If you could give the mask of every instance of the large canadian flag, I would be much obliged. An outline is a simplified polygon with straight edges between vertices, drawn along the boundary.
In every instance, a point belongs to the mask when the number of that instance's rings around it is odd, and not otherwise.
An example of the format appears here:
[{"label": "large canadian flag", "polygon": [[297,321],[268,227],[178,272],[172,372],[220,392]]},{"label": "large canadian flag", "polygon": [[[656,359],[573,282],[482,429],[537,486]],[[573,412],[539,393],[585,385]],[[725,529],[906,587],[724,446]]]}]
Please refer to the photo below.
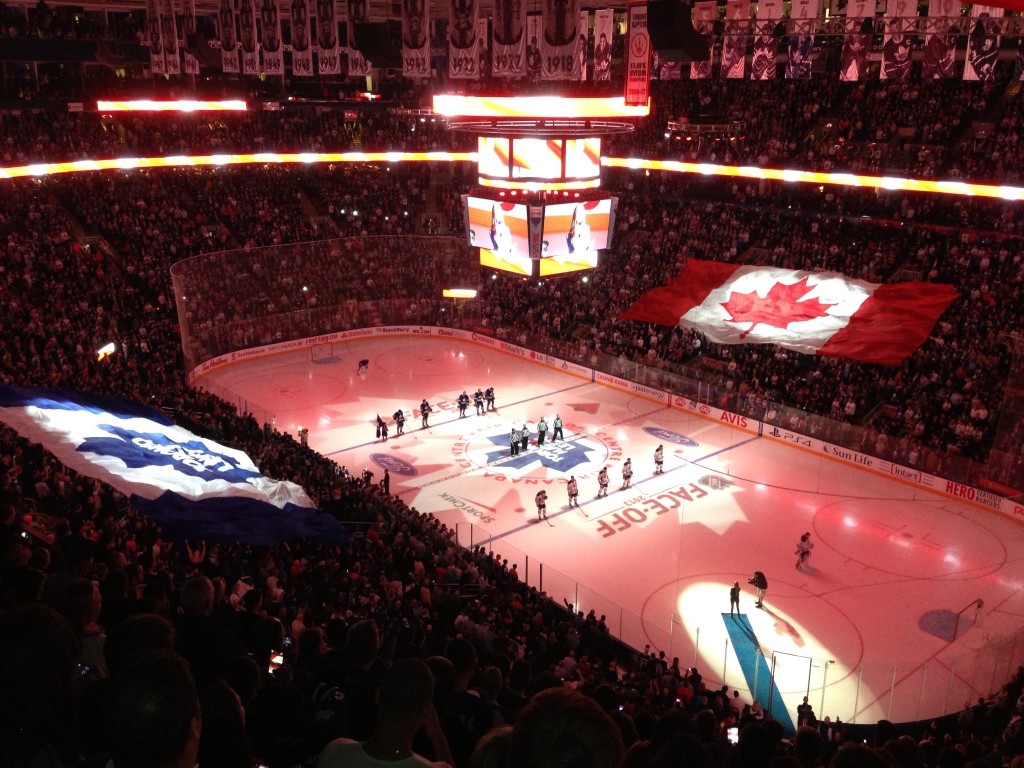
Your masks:
[{"label": "large canadian flag", "polygon": [[754,343],[775,344],[803,353],[854,359],[870,363],[899,364],[925,341],[941,314],[959,294],[951,285],[916,282],[893,284],[875,284],[831,272],[809,272],[773,267],[746,266],[691,259],[674,280],[641,296],[621,317],[626,319],[699,329],[712,342],[727,344]]}]

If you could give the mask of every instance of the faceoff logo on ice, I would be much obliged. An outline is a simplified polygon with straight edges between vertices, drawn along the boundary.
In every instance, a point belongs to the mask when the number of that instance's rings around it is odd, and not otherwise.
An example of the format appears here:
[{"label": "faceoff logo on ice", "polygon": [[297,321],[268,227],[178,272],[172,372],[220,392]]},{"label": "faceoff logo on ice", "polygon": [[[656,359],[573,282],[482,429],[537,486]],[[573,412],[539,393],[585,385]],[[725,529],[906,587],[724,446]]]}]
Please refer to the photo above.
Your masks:
[{"label": "faceoff logo on ice", "polygon": [[467,467],[485,465],[488,471],[515,479],[536,469],[538,464],[552,472],[566,477],[574,472],[586,471],[587,467],[609,461],[617,461],[621,455],[621,449],[613,439],[600,435],[577,433],[570,425],[566,425],[568,440],[551,441],[552,431],[549,426],[546,443],[539,448],[536,444],[536,432],[532,430],[529,450],[514,457],[510,455],[510,439],[508,433],[479,435],[474,439],[458,443],[454,447],[455,456]]}]

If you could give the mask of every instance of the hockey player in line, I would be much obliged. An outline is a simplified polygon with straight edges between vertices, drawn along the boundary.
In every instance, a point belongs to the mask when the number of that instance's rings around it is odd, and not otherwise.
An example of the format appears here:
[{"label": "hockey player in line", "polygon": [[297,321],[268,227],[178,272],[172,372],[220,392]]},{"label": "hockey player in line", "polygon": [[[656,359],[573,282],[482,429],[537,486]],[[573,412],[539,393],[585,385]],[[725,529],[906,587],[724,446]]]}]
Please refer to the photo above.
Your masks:
[{"label": "hockey player in line", "polygon": [[607,467],[602,467],[598,474],[599,490],[596,498],[600,498],[607,495],[609,486],[609,477]]},{"label": "hockey player in line", "polygon": [[632,469],[631,458],[627,458],[622,468],[622,484],[621,489],[626,489],[630,487],[633,471]]},{"label": "hockey player in line", "polygon": [[567,483],[567,491],[569,502],[569,509],[574,506],[579,507],[578,500],[578,484],[574,476],[571,476]]},{"label": "hockey player in line", "polygon": [[663,446],[659,445],[654,453],[655,475],[661,474],[663,473],[664,453]]},{"label": "hockey player in line", "polygon": [[537,508],[538,522],[542,519],[547,519],[546,507],[547,495],[546,490],[542,489],[535,495],[535,501]]}]

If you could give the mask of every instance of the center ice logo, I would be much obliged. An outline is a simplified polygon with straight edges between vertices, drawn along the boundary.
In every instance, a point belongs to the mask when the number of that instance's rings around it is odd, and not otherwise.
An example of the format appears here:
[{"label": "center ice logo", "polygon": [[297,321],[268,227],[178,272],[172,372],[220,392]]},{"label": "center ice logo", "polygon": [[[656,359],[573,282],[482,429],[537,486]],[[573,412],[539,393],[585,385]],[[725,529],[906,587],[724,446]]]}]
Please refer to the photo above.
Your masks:
[{"label": "center ice logo", "polygon": [[520,470],[539,462],[548,469],[567,474],[579,466],[600,461],[600,457],[603,453],[602,447],[589,436],[570,437],[570,439],[544,443],[540,448],[532,443],[529,450],[514,457],[510,456],[509,436],[504,434],[486,437],[495,447],[484,451],[487,464],[497,464],[500,468]]},{"label": "center ice logo", "polygon": [[163,434],[152,432],[141,432],[109,424],[96,424],[98,428],[106,432],[106,436],[90,436],[77,447],[78,452],[120,459],[130,469],[153,467],[171,467],[189,476],[205,479],[223,479],[230,483],[242,483],[260,476],[259,472],[239,467],[230,456],[216,452],[207,445],[197,440],[180,443]]}]

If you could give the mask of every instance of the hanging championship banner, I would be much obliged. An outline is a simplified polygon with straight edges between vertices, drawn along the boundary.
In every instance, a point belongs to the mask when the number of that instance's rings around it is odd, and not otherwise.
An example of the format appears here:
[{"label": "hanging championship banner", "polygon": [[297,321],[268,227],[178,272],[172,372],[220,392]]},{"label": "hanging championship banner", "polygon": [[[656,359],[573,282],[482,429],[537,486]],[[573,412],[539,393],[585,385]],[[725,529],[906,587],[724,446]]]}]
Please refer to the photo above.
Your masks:
[{"label": "hanging championship banner", "polygon": [[587,54],[589,30],[589,11],[580,11],[577,29],[576,50],[576,67],[580,81],[586,81],[587,77]]},{"label": "hanging championship banner", "polygon": [[791,7],[791,18],[794,32],[790,35],[787,66],[785,75],[787,79],[810,79],[813,64],[814,30],[819,14],[819,0],[793,0]]},{"label": "hanging championship banner", "polygon": [[183,36],[187,39],[189,35],[195,34],[196,30],[196,13],[195,0],[184,0],[183,8],[182,27]]},{"label": "hanging championship banner", "polygon": [[291,33],[292,67],[293,74],[297,76],[311,77],[313,73],[312,50],[310,35],[310,15],[309,0],[292,0],[290,9],[291,17]]},{"label": "hanging championship banner", "polygon": [[960,4],[959,0],[929,0],[928,15],[925,21],[925,42],[922,60],[922,80],[946,79],[953,78],[956,58],[956,39],[959,32],[959,16]]},{"label": "hanging championship banner", "polygon": [[335,0],[316,0],[317,50],[318,71],[321,75],[341,73],[338,33],[338,22],[336,12]]},{"label": "hanging championship banner", "polygon": [[963,76],[964,80],[991,81],[994,77],[1001,39],[999,24],[996,20],[1004,15],[1004,9],[1000,7],[977,5],[973,5],[971,14],[972,22],[971,31],[969,35]]},{"label": "hanging championship banner", "polygon": [[521,77],[525,69],[525,53],[526,47],[524,7],[524,0],[494,0],[493,32],[491,46],[491,59],[492,75],[496,77]]},{"label": "hanging championship banner", "polygon": [[449,0],[449,77],[456,79],[475,79],[478,73],[477,42],[476,38],[478,15],[478,0]]},{"label": "hanging championship banner", "polygon": [[346,35],[347,45],[341,54],[346,57],[348,76],[364,78],[372,73],[372,62],[365,58],[355,45],[355,27],[357,23],[365,23],[367,19],[367,12],[365,0],[347,0],[347,26]]},{"label": "hanging championship banner", "polygon": [[880,80],[906,80],[909,76],[913,41],[910,32],[916,12],[916,3],[911,0],[889,0],[885,19],[886,29],[882,49]]},{"label": "hanging championship banner", "polygon": [[162,28],[158,0],[147,0],[146,7],[146,22],[150,55],[150,61],[151,71],[155,74],[164,74],[166,70],[162,37]]},{"label": "hanging championship banner", "polygon": [[[713,33],[714,24],[717,14],[717,3],[713,0],[708,0],[695,3],[693,23],[694,29],[700,34],[710,37]],[[713,56],[709,56],[706,61],[695,61],[690,63],[690,79],[707,79],[711,77]],[[713,51],[713,43],[709,45],[709,50]]]},{"label": "hanging championship banner", "polygon": [[262,70],[265,74],[276,75],[284,75],[284,69],[283,48],[281,42],[280,10],[278,4],[279,0],[260,0],[260,14],[261,32],[260,43],[262,59]]},{"label": "hanging championship banner", "polygon": [[631,0],[627,4],[627,25],[626,70],[624,100],[625,105],[645,105],[649,103],[652,57],[652,51],[650,37],[647,25],[647,0]]},{"label": "hanging championship banner", "polygon": [[178,76],[181,72],[181,66],[175,9],[173,0],[163,0],[161,11],[161,23],[162,39],[165,58],[165,69],[167,74]]},{"label": "hanging championship banner", "polygon": [[775,36],[775,28],[778,22],[782,17],[782,0],[763,0],[759,3],[755,23],[755,34],[751,64],[751,80],[762,80],[775,79],[776,75],[777,55],[778,42]]},{"label": "hanging championship banner", "polygon": [[403,75],[407,77],[424,78],[430,75],[429,26],[430,22],[428,0],[402,0]]},{"label": "hanging championship banner", "polygon": [[865,75],[868,63],[868,53],[871,43],[872,33],[863,31],[865,20],[874,18],[875,0],[849,0],[846,9],[846,17],[844,25],[844,40],[841,56],[839,77],[841,81],[858,81]]},{"label": "hanging championship banner", "polygon": [[232,0],[220,0],[218,15],[218,32],[221,48],[222,70],[226,73],[236,73],[240,72],[238,42],[237,38],[235,13],[232,4]]},{"label": "hanging championship banner", "polygon": [[240,0],[239,20],[240,28],[240,44],[242,60],[242,72],[247,75],[258,75],[260,66],[256,18],[255,0]]},{"label": "hanging championship banner", "polygon": [[578,79],[576,49],[579,0],[543,0],[543,38],[541,42],[542,70],[542,80],[555,80]]},{"label": "hanging championship banner", "polygon": [[750,29],[750,0],[727,0],[721,64],[721,77],[729,79],[743,78],[745,74],[747,37]]},{"label": "hanging championship banner", "polygon": [[542,67],[539,40],[541,33],[541,18],[539,14],[530,14],[527,16],[526,31],[527,42],[526,49],[526,68],[528,80],[535,81],[540,78]]},{"label": "hanging championship banner", "polygon": [[607,9],[600,9],[595,12],[594,35],[593,81],[607,81],[611,79],[611,71],[614,9]]}]

